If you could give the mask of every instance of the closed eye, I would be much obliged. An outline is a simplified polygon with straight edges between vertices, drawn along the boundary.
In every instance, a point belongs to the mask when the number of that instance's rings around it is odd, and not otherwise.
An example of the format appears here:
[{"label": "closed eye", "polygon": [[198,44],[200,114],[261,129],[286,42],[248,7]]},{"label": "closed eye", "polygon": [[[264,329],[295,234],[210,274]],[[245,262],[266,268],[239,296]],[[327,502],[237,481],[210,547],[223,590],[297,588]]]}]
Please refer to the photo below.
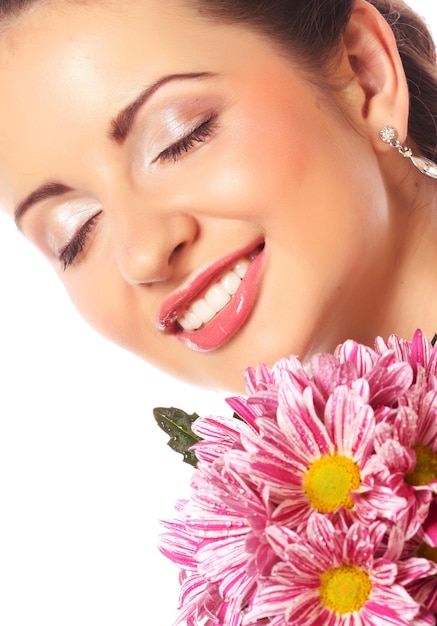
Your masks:
[{"label": "closed eye", "polygon": [[76,261],[85,248],[87,241],[102,211],[100,211],[92,216],[79,230],[73,238],[63,249],[59,254],[59,258],[63,265],[63,272]]},{"label": "closed eye", "polygon": [[216,124],[217,116],[215,113],[187,135],[164,150],[153,160],[153,163],[171,161],[175,162],[179,160],[184,153],[188,153],[191,150],[198,144],[207,141],[212,136],[216,129]]}]

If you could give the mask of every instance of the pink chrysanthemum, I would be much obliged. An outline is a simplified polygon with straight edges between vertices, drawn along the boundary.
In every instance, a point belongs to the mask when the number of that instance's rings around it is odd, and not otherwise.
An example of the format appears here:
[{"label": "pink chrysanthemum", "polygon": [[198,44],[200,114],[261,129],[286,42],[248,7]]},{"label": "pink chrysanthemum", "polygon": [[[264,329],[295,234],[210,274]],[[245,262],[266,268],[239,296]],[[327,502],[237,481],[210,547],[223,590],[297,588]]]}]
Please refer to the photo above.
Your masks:
[{"label": "pink chrysanthemum", "polygon": [[[378,554],[386,527],[378,522],[366,527],[357,522],[348,528],[337,528],[324,516],[315,513],[309,520],[306,532],[298,534],[286,528],[273,526],[268,529],[267,536],[280,561],[273,569],[271,575],[260,582],[250,608],[243,621],[243,625],[255,623],[257,619],[270,619],[269,626],[285,626],[292,623],[301,626],[318,626],[322,624],[332,626],[423,626],[435,623],[433,616],[411,597],[399,583],[397,564]],[[418,578],[428,571],[425,562],[423,571],[416,565],[414,577]]]},{"label": "pink chrysanthemum", "polygon": [[[301,626],[423,626],[434,623],[428,608],[435,610],[437,568],[431,556],[405,552],[419,539],[437,546],[437,532],[432,513],[437,504],[437,352],[418,331],[411,343],[392,338],[386,343],[378,339],[374,350],[349,340],[330,354],[315,355],[305,368],[296,357],[281,360],[271,368],[261,365],[246,372],[247,398],[231,398],[228,403],[242,419],[216,417],[198,418],[192,429],[202,439],[193,448],[199,461],[192,480],[191,499],[178,503],[178,519],[164,523],[167,529],[160,549],[181,567],[181,601],[177,623],[189,626],[285,626],[292,623]],[[335,590],[345,582],[347,590],[342,600]],[[422,453],[430,463],[422,463]]]},{"label": "pink chrysanthemum", "polygon": [[[316,379],[308,376],[297,361],[281,362],[281,376],[276,374],[277,407],[275,416],[259,417],[256,421],[257,430],[246,432],[242,437],[243,449],[233,455],[231,463],[238,473],[256,484],[258,488],[267,487],[270,499],[275,506],[272,521],[296,530],[303,527],[314,511],[336,516],[339,512],[348,512],[359,518],[370,520],[378,516],[394,523],[407,504],[405,499],[394,492],[389,486],[367,479],[368,475],[373,476],[375,465],[373,450],[375,422],[374,412],[369,404],[369,386],[365,378],[350,377],[347,384],[325,385],[321,392]],[[335,371],[331,361],[329,379],[333,380]],[[345,369],[338,363],[338,369]],[[260,401],[258,392],[256,402]]]},{"label": "pink chrysanthemum", "polygon": [[406,535],[407,539],[415,535],[427,517],[433,496],[437,491],[437,392],[433,391],[425,394],[418,412],[407,406],[400,406],[394,415],[392,420],[387,420],[379,424],[376,429],[375,446],[377,457],[385,466],[389,474],[386,480],[398,495],[405,498],[409,505],[405,508],[406,524]]},{"label": "pink chrysanthemum", "polygon": [[243,611],[254,591],[258,576],[268,574],[277,558],[263,534],[275,507],[269,502],[266,490],[254,491],[229,465],[228,460],[234,451],[238,450],[242,434],[251,430],[247,424],[234,418],[218,422],[215,417],[197,419],[195,432],[207,438],[195,445],[201,459],[192,480],[192,498],[188,501],[180,501],[177,506],[178,519],[163,523],[169,532],[163,535],[160,550],[183,569],[180,613],[176,623],[234,626],[239,626]]},{"label": "pink chrysanthemum", "polygon": [[[400,544],[401,550],[400,560],[398,564],[398,580],[405,588],[414,599],[433,613],[437,613],[437,549],[427,544],[420,536],[416,536],[412,540]],[[399,553],[399,546],[395,546],[393,553]],[[419,568],[421,572],[420,577],[415,576]]]},{"label": "pink chrysanthemum", "polygon": [[397,360],[410,364],[413,369],[413,373],[416,374],[419,366],[423,368],[426,374],[427,380],[437,376],[437,352],[431,343],[421,330],[417,330],[411,342],[400,338],[395,335],[391,335],[388,341],[384,341],[380,336],[375,340],[375,351],[381,355],[391,351],[395,356]]},{"label": "pink chrysanthemum", "polygon": [[388,475],[383,480],[391,485],[392,489],[400,496],[404,497],[408,504],[405,510],[406,539],[412,538],[418,531],[428,515],[430,504],[437,491],[437,389],[436,378],[433,372],[435,351],[431,351],[428,345],[420,334],[416,334],[413,344],[414,350],[407,350],[408,344],[403,344],[403,351],[412,362],[411,366],[414,371],[414,380],[406,392],[399,395],[396,407],[392,408],[376,426],[375,437],[375,450],[378,458],[386,468]]}]

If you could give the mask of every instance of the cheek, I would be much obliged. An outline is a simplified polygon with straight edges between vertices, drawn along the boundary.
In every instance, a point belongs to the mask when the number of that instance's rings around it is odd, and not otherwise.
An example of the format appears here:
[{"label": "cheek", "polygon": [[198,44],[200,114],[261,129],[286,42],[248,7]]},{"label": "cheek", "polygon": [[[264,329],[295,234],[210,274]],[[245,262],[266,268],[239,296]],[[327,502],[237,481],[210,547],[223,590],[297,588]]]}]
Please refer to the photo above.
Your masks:
[{"label": "cheek", "polygon": [[224,123],[223,130],[200,157],[182,169],[175,187],[179,190],[186,189],[195,212],[217,218],[228,218],[252,221],[261,225],[272,217],[272,211],[278,212],[282,206],[288,216],[294,185],[303,178],[307,163],[311,162],[310,146],[312,141],[307,141],[304,133],[294,132],[288,114],[286,119],[277,113],[272,117],[270,107],[266,111],[251,104],[251,110],[243,106],[243,112],[234,114],[235,123]]},{"label": "cheek", "polygon": [[242,121],[234,131],[233,151],[236,164],[241,163],[247,187],[256,190],[256,195],[271,207],[271,202],[289,204],[290,198],[297,181],[301,181],[305,175],[306,165],[312,160],[311,147],[315,145],[314,138],[310,136],[305,127],[305,120],[299,107],[282,96],[280,100],[281,106],[269,99],[254,97],[247,103],[245,116],[241,115]]},{"label": "cheek", "polygon": [[[99,333],[112,341],[125,345],[134,327],[134,317],[136,313],[136,306],[131,294],[128,283],[124,281],[113,261],[111,254],[106,254],[105,258],[101,255],[97,258],[90,259],[80,267],[68,269],[61,278],[72,302],[79,313],[87,323]],[[146,316],[142,326],[146,326],[148,322]]]}]

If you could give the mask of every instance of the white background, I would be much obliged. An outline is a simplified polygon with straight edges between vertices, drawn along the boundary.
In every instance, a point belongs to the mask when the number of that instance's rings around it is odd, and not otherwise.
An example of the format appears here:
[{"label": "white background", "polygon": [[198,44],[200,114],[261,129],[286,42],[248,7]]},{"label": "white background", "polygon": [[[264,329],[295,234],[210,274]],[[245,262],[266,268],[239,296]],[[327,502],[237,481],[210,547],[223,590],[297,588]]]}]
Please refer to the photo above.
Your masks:
[{"label": "white background", "polygon": [[[178,596],[177,569],[157,552],[158,518],[171,516],[174,501],[187,494],[191,470],[166,445],[167,438],[154,423],[151,407],[175,405],[205,413],[226,410],[222,399],[177,383],[150,368],[147,364],[106,342],[89,330],[71,307],[59,283],[43,259],[15,231],[4,215],[0,215],[0,618],[0,626],[171,626]],[[437,33],[436,0],[411,0],[410,4],[427,17]]]}]

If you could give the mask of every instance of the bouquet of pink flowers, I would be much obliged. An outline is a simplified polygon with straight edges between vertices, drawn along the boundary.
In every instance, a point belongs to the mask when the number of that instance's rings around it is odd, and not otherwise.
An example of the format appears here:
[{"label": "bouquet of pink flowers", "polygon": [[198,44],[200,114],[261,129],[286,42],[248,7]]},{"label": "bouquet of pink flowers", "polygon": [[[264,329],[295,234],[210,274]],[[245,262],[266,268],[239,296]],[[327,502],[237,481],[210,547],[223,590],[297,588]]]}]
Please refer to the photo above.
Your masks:
[{"label": "bouquet of pink flowers", "polygon": [[[261,365],[246,372],[247,397],[228,399],[234,416],[187,416],[176,410],[155,409],[156,418],[172,436],[174,448],[195,441],[190,457],[197,465],[192,478],[192,498],[177,502],[177,519],[164,522],[167,531],[162,538],[161,551],[181,568],[181,596],[177,623],[192,626],[362,626],[422,626],[434,624],[437,605],[437,351],[419,330],[410,343],[392,336],[387,343],[378,337],[374,349],[347,340],[332,353],[314,355],[307,371],[296,357],[283,359],[270,368]],[[168,425],[172,420],[183,436],[182,444]]]}]

